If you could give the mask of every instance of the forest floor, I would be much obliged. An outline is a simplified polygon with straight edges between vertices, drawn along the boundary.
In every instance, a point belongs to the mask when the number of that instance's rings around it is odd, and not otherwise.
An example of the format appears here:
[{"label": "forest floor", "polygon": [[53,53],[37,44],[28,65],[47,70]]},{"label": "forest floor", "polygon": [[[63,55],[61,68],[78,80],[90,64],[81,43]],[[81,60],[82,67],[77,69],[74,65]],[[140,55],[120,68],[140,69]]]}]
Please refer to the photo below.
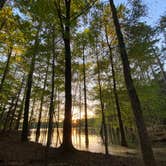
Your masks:
[{"label": "forest floor", "polygon": [[[71,153],[65,153],[55,148],[49,148],[47,155],[47,161],[46,158],[46,148],[40,144],[35,143],[31,142],[23,143],[20,140],[20,134],[15,132],[5,133],[0,132],[0,166],[111,166],[143,166],[142,161],[138,157],[132,156],[131,157],[110,155],[107,156],[103,154],[99,153],[94,153],[82,151],[77,151],[77,150]],[[157,160],[158,166],[165,166],[166,164],[166,160],[160,160],[162,161]]]}]

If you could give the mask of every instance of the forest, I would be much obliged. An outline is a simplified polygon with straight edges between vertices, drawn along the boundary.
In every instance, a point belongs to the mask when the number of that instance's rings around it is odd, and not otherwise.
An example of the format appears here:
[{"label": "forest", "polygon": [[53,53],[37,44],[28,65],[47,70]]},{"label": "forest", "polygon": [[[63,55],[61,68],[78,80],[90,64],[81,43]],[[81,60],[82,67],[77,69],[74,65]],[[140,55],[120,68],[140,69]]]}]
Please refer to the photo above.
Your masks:
[{"label": "forest", "polygon": [[145,0],[29,0],[0,0],[0,166],[125,166],[166,166],[166,160],[166,11],[159,9],[152,14],[161,13],[154,24],[147,22],[151,1],[147,4]]}]

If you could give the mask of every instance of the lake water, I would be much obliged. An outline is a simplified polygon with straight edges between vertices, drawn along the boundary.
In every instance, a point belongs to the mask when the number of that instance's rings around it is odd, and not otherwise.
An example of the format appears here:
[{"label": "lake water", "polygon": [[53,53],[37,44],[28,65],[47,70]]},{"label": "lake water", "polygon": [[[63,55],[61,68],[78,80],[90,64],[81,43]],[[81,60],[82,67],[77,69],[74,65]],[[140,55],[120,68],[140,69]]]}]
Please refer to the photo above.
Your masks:
[{"label": "lake water", "polygon": [[[105,153],[105,150],[104,145],[100,136],[95,130],[89,130],[89,146],[90,147],[86,148],[85,143],[85,136],[82,130],[81,134],[80,135],[78,129],[74,128],[72,130],[72,141],[75,148],[79,150],[84,150],[92,152],[103,153]],[[137,154],[137,150],[120,146],[121,145],[115,145],[109,144],[109,148],[108,146],[109,152],[110,154],[121,155],[125,156],[126,155],[135,155]],[[51,146],[54,147],[59,147],[62,139],[62,129],[59,129],[59,133],[60,141],[57,141],[57,134],[56,129],[54,129]],[[47,137],[47,130],[42,128],[41,133],[39,140],[39,143],[41,143],[44,145],[46,145]],[[36,130],[32,128],[30,136],[30,140],[34,142],[35,140],[35,134]]]}]

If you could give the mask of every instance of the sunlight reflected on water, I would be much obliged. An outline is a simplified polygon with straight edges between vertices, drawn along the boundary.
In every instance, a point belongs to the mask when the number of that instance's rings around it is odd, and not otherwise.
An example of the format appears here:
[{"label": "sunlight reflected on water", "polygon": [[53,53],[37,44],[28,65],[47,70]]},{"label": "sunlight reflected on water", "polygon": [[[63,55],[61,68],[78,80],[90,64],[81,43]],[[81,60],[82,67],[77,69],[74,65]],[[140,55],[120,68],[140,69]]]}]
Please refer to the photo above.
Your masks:
[{"label": "sunlight reflected on water", "polygon": [[[83,132],[82,131],[80,135],[79,132],[79,130],[75,128],[73,128],[72,133],[72,140],[73,144],[76,149],[90,151],[90,152],[105,153],[105,150],[104,145],[100,136],[93,130],[89,132],[89,146],[90,147],[86,148],[85,143],[85,137]],[[118,145],[114,145],[110,144],[108,148],[109,148],[109,152],[110,154],[123,155],[133,155],[137,154],[137,150],[136,149],[132,149],[124,147]],[[51,146],[54,147],[59,147],[61,143],[62,139],[62,129],[59,129],[59,137],[57,140],[58,134],[57,136],[57,131],[58,130],[54,129],[52,140],[52,142]],[[42,128],[41,133],[39,140],[39,143],[41,143],[44,145],[46,145],[47,137],[47,130]],[[34,142],[35,140],[35,134],[36,130],[32,128],[30,136],[30,140]]]}]

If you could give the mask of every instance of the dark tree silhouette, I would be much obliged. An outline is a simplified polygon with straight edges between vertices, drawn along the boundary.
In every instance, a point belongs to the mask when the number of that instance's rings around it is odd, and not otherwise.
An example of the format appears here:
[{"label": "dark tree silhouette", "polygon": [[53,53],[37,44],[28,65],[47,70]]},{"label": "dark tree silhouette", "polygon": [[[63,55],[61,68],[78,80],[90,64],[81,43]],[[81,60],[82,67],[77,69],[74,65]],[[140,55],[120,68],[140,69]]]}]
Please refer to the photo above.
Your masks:
[{"label": "dark tree silhouette", "polygon": [[130,66],[126,49],[123,36],[117,14],[116,8],[114,4],[113,0],[109,0],[110,4],[111,12],[112,10],[112,15],[114,23],[118,41],[119,45],[120,53],[122,61],[124,74],[125,80],[126,85],[130,99],[133,112],[135,116],[136,123],[139,135],[141,148],[144,162],[146,166],[156,166],[156,165],[153,153],[150,139],[147,131],[142,113],[141,105],[131,76]]}]

